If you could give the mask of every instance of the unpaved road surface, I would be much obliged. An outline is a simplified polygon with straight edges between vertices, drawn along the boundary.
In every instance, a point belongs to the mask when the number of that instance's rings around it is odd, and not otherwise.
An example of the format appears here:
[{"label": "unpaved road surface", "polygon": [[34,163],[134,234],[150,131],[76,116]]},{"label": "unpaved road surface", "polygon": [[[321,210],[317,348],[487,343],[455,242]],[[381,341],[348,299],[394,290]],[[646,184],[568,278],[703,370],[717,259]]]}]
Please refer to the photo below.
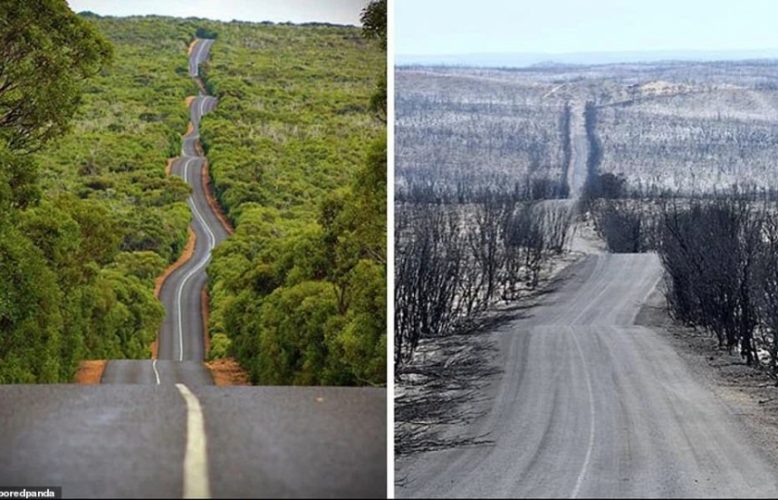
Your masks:
[{"label": "unpaved road surface", "polygon": [[569,187],[569,197],[573,199],[577,199],[581,197],[589,174],[588,169],[589,141],[586,132],[584,111],[585,109],[585,103],[579,100],[571,102],[570,131],[570,135],[571,155],[567,173],[567,183]]},{"label": "unpaved road surface", "polygon": [[464,436],[483,436],[491,444],[416,454],[402,459],[397,465],[397,497],[778,497],[778,471],[770,457],[746,431],[736,412],[695,379],[682,358],[658,332],[634,324],[635,317],[661,277],[661,266],[655,254],[592,254],[570,268],[565,282],[526,318],[506,324],[492,334],[500,349],[497,362],[502,370],[489,386],[484,416],[456,431]]}]

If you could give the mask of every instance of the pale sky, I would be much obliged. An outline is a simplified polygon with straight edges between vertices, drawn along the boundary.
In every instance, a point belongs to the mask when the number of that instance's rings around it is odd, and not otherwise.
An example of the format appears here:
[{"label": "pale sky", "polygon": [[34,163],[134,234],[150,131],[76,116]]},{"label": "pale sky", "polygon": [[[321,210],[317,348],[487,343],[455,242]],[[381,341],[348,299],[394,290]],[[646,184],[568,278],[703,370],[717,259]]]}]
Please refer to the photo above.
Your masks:
[{"label": "pale sky", "polygon": [[727,50],[778,49],[778,1],[774,0],[394,0],[395,18],[395,53],[403,55],[542,52],[547,53],[682,50],[725,51]]},{"label": "pale sky", "polygon": [[100,15],[123,16],[153,14],[180,17],[198,17],[226,21],[237,20],[258,22],[263,21],[304,23],[302,22],[327,22],[337,24],[361,25],[359,18],[362,10],[369,0],[68,0],[71,9],[76,12],[87,10]]}]

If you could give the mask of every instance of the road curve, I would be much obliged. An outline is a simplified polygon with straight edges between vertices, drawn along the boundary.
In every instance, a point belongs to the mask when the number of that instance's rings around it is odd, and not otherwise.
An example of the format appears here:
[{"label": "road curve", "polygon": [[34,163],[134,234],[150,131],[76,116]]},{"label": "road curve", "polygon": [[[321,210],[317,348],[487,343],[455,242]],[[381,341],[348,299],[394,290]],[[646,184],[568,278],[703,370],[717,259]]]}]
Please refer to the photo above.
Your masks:
[{"label": "road curve", "polygon": [[[160,298],[166,309],[166,316],[159,335],[158,359],[162,360],[185,361],[201,361],[205,358],[204,345],[205,326],[202,320],[201,292],[206,283],[206,267],[214,247],[228,236],[208,202],[201,175],[205,158],[199,154],[197,146],[201,118],[216,105],[216,98],[201,94],[190,101],[191,130],[184,136],[181,155],[172,165],[172,174],[181,176],[192,188],[192,194],[188,201],[192,214],[192,227],[196,236],[196,245],[191,259],[168,277],[160,291]],[[207,59],[213,40],[197,39],[190,55],[190,76],[198,78],[198,66]]]},{"label": "road curve", "polygon": [[397,467],[399,497],[778,497],[778,470],[745,432],[736,415],[709,390],[696,381],[682,359],[655,330],[634,325],[635,316],[663,273],[657,257],[651,254],[591,255],[568,271],[571,275],[531,316],[503,326],[494,333],[503,372],[490,384],[485,415],[456,434],[484,436],[494,444],[426,453],[404,460]]},{"label": "road curve", "polygon": [[[184,137],[181,156],[172,169],[192,186],[190,204],[197,241],[191,260],[168,278],[160,294],[168,312],[160,335],[159,360],[115,360],[108,363],[100,385],[0,385],[0,486],[61,486],[65,498],[179,498],[187,494],[198,496],[260,498],[364,498],[383,497],[386,492],[386,389],[365,388],[311,387],[214,387],[210,374],[203,366],[203,328],[199,298],[211,249],[227,235],[207,203],[201,177],[203,162],[196,145],[201,117],[216,105],[215,98],[201,94],[190,102],[193,130]],[[197,76],[197,65],[206,59],[212,41],[197,40],[190,57],[190,72]]]},{"label": "road curve", "polygon": [[[206,270],[213,248],[228,236],[224,228],[208,202],[201,175],[205,160],[199,148],[199,128],[202,117],[216,106],[217,98],[200,93],[191,100],[189,105],[191,128],[183,138],[180,156],[172,163],[171,172],[183,178],[192,188],[192,193],[188,201],[192,214],[192,228],[196,237],[196,243],[191,258],[167,278],[160,290],[160,299],[165,307],[166,314],[158,336],[157,364],[150,360],[138,361],[109,361],[102,379],[102,383],[184,383],[188,385],[213,383],[211,376],[201,362],[205,359],[204,338],[207,325],[203,324],[202,291],[207,282]],[[200,88],[204,88],[199,77],[199,65],[207,60],[213,40],[196,39],[189,56],[189,72],[191,77],[197,81]],[[171,362],[182,363],[181,367],[171,366]]]}]

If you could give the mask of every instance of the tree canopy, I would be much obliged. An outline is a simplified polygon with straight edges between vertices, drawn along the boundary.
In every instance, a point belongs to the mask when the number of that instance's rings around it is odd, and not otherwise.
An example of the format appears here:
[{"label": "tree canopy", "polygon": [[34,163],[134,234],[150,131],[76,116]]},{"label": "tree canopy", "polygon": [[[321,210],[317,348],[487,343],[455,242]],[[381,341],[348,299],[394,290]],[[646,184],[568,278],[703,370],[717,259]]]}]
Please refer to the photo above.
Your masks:
[{"label": "tree canopy", "polygon": [[211,57],[203,72],[206,85],[219,99],[219,106],[202,120],[201,131],[217,196],[237,228],[235,234],[218,247],[209,266],[211,357],[234,355],[257,384],[383,385],[386,379],[386,124],[374,118],[369,101],[386,68],[385,54],[376,43],[367,43],[356,28],[333,26],[218,25],[219,42],[213,45]]},{"label": "tree canopy", "polygon": [[360,19],[363,25],[363,32],[366,38],[375,39],[379,41],[381,48],[385,50],[387,47],[387,4],[386,0],[372,0],[363,10]]},{"label": "tree canopy", "polygon": [[187,75],[186,47],[197,27],[184,20],[126,19],[74,16],[63,1],[0,2],[0,54],[0,116],[4,117],[0,131],[0,383],[69,381],[81,360],[92,358],[147,358],[165,311],[153,295],[154,279],[169,262],[176,259],[185,243],[190,214],[185,202],[190,189],[178,178],[164,176],[165,159],[177,153],[189,117],[183,99],[197,90]]},{"label": "tree canopy", "polygon": [[11,148],[27,150],[39,148],[46,140],[65,131],[78,106],[82,80],[96,73],[110,58],[112,52],[110,44],[86,21],[72,13],[64,0],[0,0],[0,11],[4,12],[0,20],[0,136]]}]

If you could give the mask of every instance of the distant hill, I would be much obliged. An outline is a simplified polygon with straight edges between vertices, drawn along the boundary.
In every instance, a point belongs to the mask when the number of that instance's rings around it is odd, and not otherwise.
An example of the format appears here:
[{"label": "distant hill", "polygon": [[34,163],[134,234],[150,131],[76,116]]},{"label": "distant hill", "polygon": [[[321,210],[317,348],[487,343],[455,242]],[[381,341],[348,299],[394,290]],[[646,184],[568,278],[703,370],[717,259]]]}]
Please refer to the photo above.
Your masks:
[{"label": "distant hill", "polygon": [[671,50],[663,51],[629,51],[562,53],[483,53],[436,55],[409,55],[397,54],[396,65],[433,65],[499,67],[525,67],[537,65],[547,66],[560,65],[582,65],[668,61],[698,61],[778,59],[778,48],[774,49],[719,51]]}]

